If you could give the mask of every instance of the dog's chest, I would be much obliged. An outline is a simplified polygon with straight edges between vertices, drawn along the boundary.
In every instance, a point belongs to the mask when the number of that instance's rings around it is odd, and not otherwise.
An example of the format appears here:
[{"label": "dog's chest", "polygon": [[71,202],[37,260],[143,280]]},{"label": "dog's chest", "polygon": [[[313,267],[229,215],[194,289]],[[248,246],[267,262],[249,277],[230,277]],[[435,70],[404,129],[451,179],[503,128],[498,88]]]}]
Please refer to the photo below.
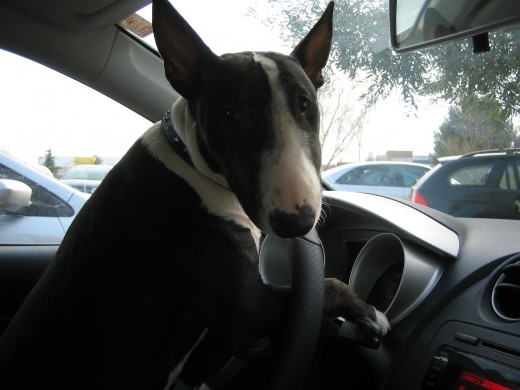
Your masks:
[{"label": "dog's chest", "polygon": [[[220,183],[207,177],[181,158],[179,155],[172,150],[160,128],[160,124],[156,124],[149,129],[143,136],[141,140],[143,144],[154,157],[160,160],[169,171],[172,172],[185,181],[195,192],[201,200],[203,206],[210,214],[221,218],[226,221],[230,221],[239,225],[249,230],[253,238],[258,250],[260,237],[260,231],[252,222],[243,209],[235,194],[231,190]],[[182,202],[178,205],[182,208]]]}]

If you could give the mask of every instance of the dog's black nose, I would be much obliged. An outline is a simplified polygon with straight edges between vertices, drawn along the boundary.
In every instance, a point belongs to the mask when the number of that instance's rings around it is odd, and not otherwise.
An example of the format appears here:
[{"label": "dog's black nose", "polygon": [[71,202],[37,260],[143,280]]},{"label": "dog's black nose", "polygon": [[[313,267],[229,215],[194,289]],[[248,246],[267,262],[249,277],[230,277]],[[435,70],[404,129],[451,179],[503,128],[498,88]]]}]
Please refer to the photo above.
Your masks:
[{"label": "dog's black nose", "polygon": [[271,228],[275,234],[283,238],[299,237],[305,235],[313,228],[315,221],[315,210],[309,205],[305,204],[298,209],[298,213],[288,213],[275,208],[269,215],[269,221]]}]

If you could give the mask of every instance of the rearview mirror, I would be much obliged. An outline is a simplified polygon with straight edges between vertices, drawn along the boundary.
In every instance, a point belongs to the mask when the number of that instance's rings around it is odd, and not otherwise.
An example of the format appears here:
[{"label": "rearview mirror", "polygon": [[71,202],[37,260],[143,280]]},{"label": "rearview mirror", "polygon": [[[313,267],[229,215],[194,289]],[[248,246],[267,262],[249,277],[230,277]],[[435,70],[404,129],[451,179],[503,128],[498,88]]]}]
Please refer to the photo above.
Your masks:
[{"label": "rearview mirror", "polygon": [[463,0],[459,1],[451,0],[390,0],[390,17],[392,45],[396,51],[401,52],[429,46],[443,42],[459,39],[470,36],[477,37],[502,27],[520,22],[520,0]]}]

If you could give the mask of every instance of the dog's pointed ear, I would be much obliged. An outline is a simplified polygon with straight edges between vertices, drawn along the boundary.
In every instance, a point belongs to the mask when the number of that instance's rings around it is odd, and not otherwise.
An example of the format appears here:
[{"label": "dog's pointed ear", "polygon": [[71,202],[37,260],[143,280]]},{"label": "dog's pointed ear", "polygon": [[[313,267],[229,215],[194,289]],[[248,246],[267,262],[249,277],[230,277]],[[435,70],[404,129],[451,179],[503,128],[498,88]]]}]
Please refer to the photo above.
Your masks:
[{"label": "dog's pointed ear", "polygon": [[219,61],[219,57],[212,52],[193,29],[171,4],[166,0],[153,0],[153,29],[156,43],[160,54],[164,61],[166,77],[175,90],[188,100],[195,98],[199,92],[201,86],[208,74],[209,69]]},{"label": "dog's pointed ear", "polygon": [[297,58],[305,72],[317,90],[323,84],[324,80],[322,70],[325,66],[327,62],[331,48],[333,31],[333,14],[334,2],[330,1],[325,11],[319,20],[301,42],[296,46],[291,55]]}]

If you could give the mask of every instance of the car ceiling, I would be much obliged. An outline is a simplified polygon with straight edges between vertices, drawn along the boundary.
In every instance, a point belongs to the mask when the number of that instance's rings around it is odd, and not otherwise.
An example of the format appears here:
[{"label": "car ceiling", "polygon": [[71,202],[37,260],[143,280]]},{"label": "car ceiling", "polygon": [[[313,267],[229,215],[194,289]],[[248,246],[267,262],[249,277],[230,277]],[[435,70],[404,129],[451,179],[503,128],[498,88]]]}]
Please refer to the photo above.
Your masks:
[{"label": "car ceiling", "polygon": [[105,27],[109,27],[129,14],[149,3],[147,0],[74,0],[70,1],[64,0],[20,0],[11,2],[31,13],[56,25],[73,30],[80,30],[97,29]]},{"label": "car ceiling", "polygon": [[0,0],[0,48],[16,53],[59,71],[107,95],[152,121],[158,120],[164,112],[178,96],[169,85],[164,76],[162,61],[158,55],[150,55],[151,51],[140,44],[116,26],[117,22],[150,2],[145,0]]}]

